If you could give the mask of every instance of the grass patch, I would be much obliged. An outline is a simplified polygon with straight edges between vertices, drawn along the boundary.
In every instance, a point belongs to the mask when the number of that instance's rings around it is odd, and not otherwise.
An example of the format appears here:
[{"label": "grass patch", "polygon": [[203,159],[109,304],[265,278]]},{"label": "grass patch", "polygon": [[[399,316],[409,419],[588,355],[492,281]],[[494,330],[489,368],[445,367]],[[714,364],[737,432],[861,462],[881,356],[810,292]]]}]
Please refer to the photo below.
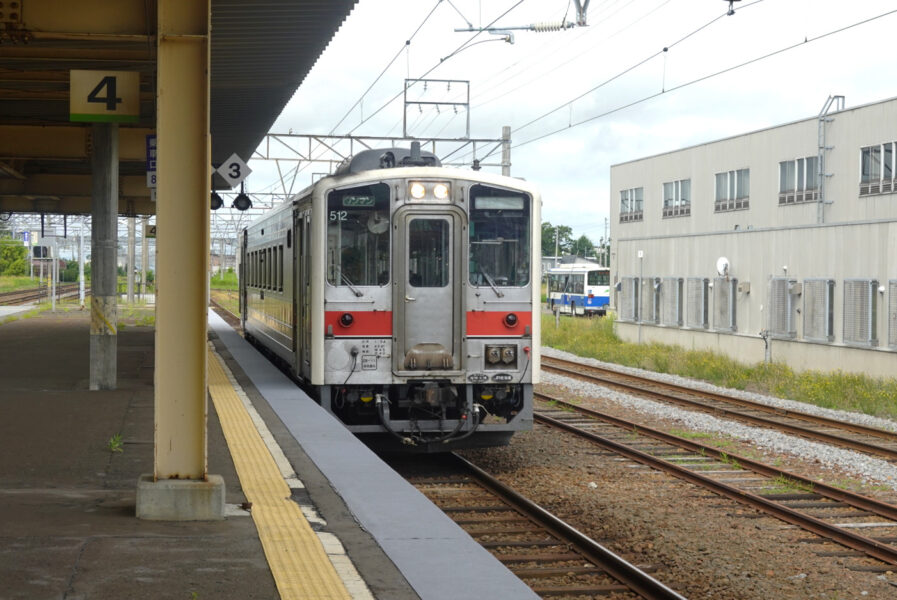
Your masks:
[{"label": "grass patch", "polygon": [[30,276],[16,276],[4,275],[0,277],[0,293],[20,290],[25,289],[33,289],[40,286],[40,281],[36,276],[33,280]]},{"label": "grass patch", "polygon": [[689,350],[676,346],[653,343],[649,344],[635,344],[621,341],[614,332],[614,316],[588,319],[564,317],[560,319],[560,326],[555,328],[554,315],[542,315],[542,343],[548,346],[611,363],[702,380],[719,386],[773,395],[834,409],[855,411],[877,416],[897,418],[897,379],[882,380],[861,375],[838,372],[830,373],[810,372],[796,373],[782,363],[761,363],[749,365],[710,352]]},{"label": "grass patch", "polygon": [[234,290],[238,290],[238,279],[236,274],[232,269],[225,272],[211,276],[210,285],[210,289]]},{"label": "grass patch", "polygon": [[109,439],[106,445],[107,450],[113,453],[123,453],[123,441],[122,437],[120,433],[116,433]]},{"label": "grass patch", "polygon": [[812,492],[814,487],[812,484],[805,484],[791,479],[783,475],[779,475],[772,483],[770,487],[763,490],[761,494],[765,495],[788,494],[799,492]]}]

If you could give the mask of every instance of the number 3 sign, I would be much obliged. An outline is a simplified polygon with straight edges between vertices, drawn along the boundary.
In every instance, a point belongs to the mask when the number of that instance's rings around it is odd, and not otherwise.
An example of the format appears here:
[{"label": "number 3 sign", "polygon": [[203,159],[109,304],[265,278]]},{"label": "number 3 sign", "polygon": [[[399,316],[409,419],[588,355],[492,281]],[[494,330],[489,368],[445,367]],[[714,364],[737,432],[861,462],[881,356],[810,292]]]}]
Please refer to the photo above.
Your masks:
[{"label": "number 3 sign", "polygon": [[70,121],[83,122],[138,122],[140,113],[139,89],[140,77],[139,72],[117,71],[98,71],[70,70]]}]

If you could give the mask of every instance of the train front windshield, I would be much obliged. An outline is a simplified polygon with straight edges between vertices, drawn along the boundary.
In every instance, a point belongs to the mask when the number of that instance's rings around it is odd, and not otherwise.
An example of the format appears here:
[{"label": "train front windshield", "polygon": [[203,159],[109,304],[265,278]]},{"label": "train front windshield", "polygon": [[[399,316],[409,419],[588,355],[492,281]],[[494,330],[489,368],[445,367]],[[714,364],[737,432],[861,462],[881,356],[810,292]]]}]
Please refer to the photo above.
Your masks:
[{"label": "train front windshield", "polygon": [[330,284],[336,286],[380,286],[388,284],[390,275],[389,188],[385,183],[333,191],[328,194],[328,213],[327,242],[328,254],[327,279]]},{"label": "train front windshield", "polygon": [[513,192],[483,185],[473,185],[470,190],[469,235],[470,283],[475,286],[523,287],[530,282],[530,197],[526,194]]}]

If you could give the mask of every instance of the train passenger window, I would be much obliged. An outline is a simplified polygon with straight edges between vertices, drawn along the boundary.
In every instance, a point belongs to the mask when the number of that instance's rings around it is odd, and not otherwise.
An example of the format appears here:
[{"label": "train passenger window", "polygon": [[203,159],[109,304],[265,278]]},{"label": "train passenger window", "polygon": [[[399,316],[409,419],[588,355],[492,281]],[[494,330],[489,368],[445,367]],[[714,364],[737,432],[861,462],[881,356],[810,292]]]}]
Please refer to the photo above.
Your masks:
[{"label": "train passenger window", "polygon": [[333,191],[328,194],[327,235],[327,281],[333,286],[386,286],[390,280],[390,190],[387,184],[380,183]]},{"label": "train passenger window", "polygon": [[274,282],[275,268],[273,256],[273,248],[266,248],[266,260],[267,264],[266,277],[266,288],[271,290],[274,286]]},{"label": "train passenger window", "polygon": [[529,268],[530,263],[531,225],[530,211],[531,199],[528,194],[482,185],[473,185],[470,190],[469,239],[469,276],[471,285],[482,286],[522,287],[529,284],[530,277]]},{"label": "train passenger window", "polygon": [[409,227],[408,259],[409,263],[409,283],[415,287],[446,287],[449,283],[451,235],[449,222],[443,219],[426,219],[420,218],[411,220]]},{"label": "train passenger window", "polygon": [[278,267],[278,273],[277,286],[279,291],[283,292],[284,280],[284,249],[282,244],[278,246],[278,259],[277,263]]},{"label": "train passenger window", "polygon": [[609,271],[588,271],[588,286],[594,286],[599,285],[604,286],[609,285]]}]

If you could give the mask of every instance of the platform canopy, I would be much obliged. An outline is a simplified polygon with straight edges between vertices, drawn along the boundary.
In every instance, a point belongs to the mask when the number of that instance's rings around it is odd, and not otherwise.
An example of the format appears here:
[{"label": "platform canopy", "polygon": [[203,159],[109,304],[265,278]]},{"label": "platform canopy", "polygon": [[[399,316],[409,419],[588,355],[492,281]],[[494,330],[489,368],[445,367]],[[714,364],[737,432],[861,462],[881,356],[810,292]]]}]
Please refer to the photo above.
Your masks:
[{"label": "platform canopy", "polygon": [[[71,70],[139,72],[139,114],[135,122],[120,125],[120,214],[147,215],[155,212],[147,185],[147,136],[153,134],[156,121],[156,2],[152,0],[21,0],[0,3],[0,218],[11,213],[87,214],[91,211],[90,124],[70,121],[69,88]],[[217,166],[235,152],[247,161],[358,0],[212,0],[211,111],[212,163]]]}]

